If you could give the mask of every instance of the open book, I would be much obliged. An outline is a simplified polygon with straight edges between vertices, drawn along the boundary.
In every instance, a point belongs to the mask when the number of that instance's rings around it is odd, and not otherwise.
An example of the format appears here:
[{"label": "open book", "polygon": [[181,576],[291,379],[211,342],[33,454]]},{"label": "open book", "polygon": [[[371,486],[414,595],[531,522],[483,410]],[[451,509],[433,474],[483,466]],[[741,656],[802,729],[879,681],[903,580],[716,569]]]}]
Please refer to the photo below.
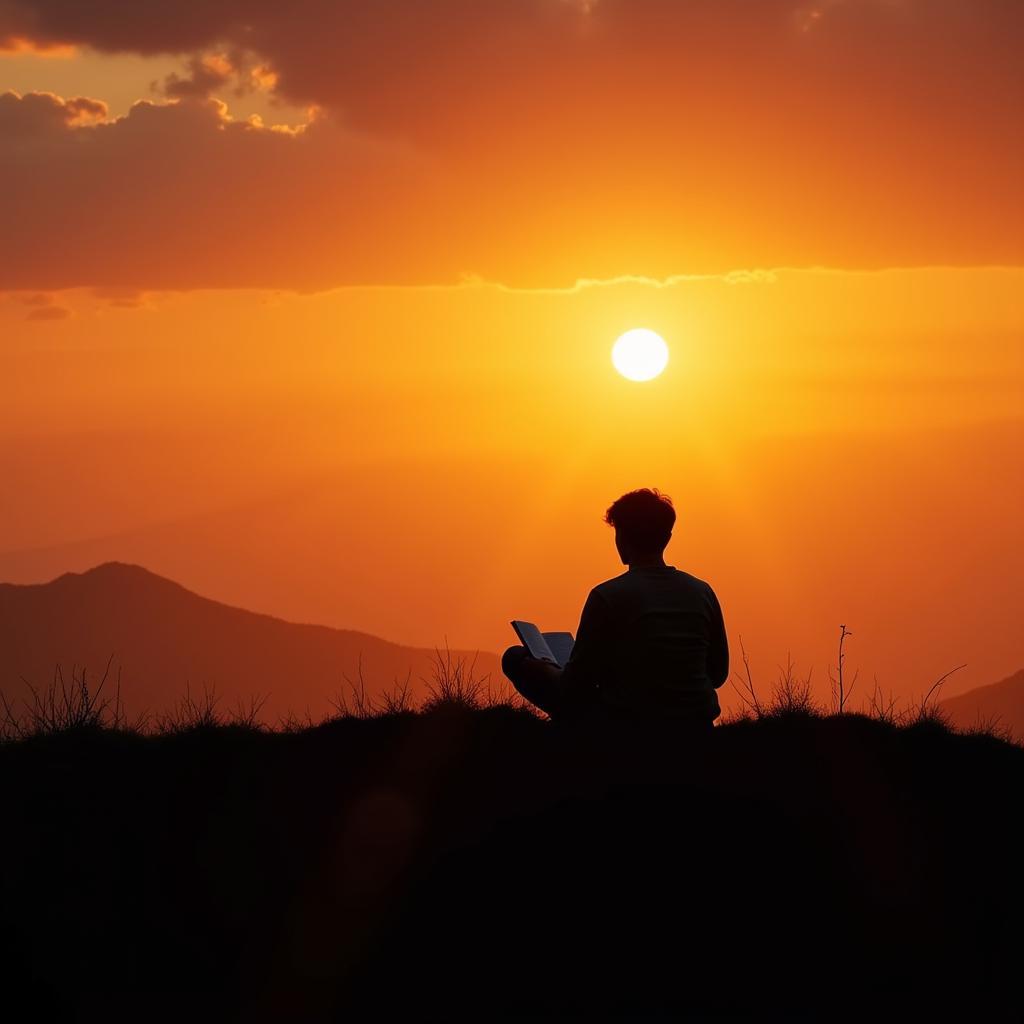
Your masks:
[{"label": "open book", "polygon": [[568,661],[574,644],[573,634],[567,632],[541,632],[535,624],[519,620],[512,620],[511,625],[522,643],[532,657],[552,662],[563,668]]}]

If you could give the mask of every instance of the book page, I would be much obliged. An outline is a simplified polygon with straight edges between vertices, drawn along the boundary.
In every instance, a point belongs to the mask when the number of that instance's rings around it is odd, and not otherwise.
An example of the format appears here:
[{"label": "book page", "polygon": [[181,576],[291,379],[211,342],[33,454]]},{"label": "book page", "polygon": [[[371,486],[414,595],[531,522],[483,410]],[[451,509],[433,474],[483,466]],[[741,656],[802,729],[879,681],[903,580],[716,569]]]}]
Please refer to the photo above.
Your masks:
[{"label": "book page", "polygon": [[557,659],[551,650],[543,635],[535,624],[519,620],[512,620],[511,624],[517,635],[532,657],[557,663]]},{"label": "book page", "polygon": [[574,644],[573,634],[569,632],[546,632],[542,635],[553,655],[555,660],[560,667],[564,667],[568,661]]}]

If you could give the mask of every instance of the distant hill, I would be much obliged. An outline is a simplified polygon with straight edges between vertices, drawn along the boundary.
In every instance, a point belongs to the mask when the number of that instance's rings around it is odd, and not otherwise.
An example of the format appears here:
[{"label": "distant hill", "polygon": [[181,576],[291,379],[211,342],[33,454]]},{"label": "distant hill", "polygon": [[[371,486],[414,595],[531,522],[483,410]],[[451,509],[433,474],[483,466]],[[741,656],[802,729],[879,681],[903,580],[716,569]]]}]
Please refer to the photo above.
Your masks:
[{"label": "distant hill", "polygon": [[[194,696],[213,686],[225,709],[256,694],[269,695],[262,717],[271,722],[290,710],[302,715],[308,707],[315,718],[330,710],[329,698],[347,687],[343,676],[356,677],[361,659],[367,693],[380,694],[411,673],[410,685],[416,700],[424,697],[435,651],[398,645],[365,633],[291,622],[229,606],[200,596],[139,566],[111,562],[82,573],[68,573],[48,583],[33,585],[0,584],[0,692],[19,700],[26,692],[22,677],[39,686],[49,683],[59,662],[67,679],[73,666],[86,667],[90,678],[97,681],[112,654],[122,673],[122,697],[130,714],[169,709],[182,697],[188,684]],[[491,652],[451,651],[452,657],[476,658],[476,673],[500,677],[498,657]]]},{"label": "distant hill", "polygon": [[1009,729],[1018,741],[1024,738],[1024,669],[1005,679],[993,684],[976,688],[956,697],[941,702],[940,706],[949,714],[953,724],[962,728],[969,728],[980,723],[984,725],[997,721],[999,727]]}]

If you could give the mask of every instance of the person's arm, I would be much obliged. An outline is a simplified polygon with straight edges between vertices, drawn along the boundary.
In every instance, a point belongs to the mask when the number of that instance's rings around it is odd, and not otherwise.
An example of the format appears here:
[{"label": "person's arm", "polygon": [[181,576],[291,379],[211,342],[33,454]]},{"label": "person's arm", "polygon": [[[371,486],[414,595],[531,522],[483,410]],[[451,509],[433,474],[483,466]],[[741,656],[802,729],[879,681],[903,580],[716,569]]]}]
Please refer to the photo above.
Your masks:
[{"label": "person's arm", "polygon": [[610,611],[605,600],[593,589],[585,602],[570,658],[563,670],[559,682],[560,695],[564,702],[574,704],[584,702],[593,697],[599,684],[602,671],[607,664],[610,635]]},{"label": "person's arm", "polygon": [[707,659],[707,671],[713,686],[718,690],[729,677],[729,656],[728,643],[723,614],[717,597],[712,589],[708,587],[711,605],[710,644]]}]

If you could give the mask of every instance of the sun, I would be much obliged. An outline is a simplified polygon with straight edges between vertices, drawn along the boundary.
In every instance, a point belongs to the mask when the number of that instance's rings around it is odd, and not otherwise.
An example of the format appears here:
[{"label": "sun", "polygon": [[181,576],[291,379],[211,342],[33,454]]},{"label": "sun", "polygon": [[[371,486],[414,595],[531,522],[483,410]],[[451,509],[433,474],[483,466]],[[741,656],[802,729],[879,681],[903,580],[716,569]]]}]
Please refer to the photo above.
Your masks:
[{"label": "sun", "polygon": [[663,372],[668,362],[669,350],[663,338],[653,331],[645,328],[636,328],[626,332],[617,339],[612,348],[612,361],[615,368],[623,377],[636,382],[651,380]]}]

